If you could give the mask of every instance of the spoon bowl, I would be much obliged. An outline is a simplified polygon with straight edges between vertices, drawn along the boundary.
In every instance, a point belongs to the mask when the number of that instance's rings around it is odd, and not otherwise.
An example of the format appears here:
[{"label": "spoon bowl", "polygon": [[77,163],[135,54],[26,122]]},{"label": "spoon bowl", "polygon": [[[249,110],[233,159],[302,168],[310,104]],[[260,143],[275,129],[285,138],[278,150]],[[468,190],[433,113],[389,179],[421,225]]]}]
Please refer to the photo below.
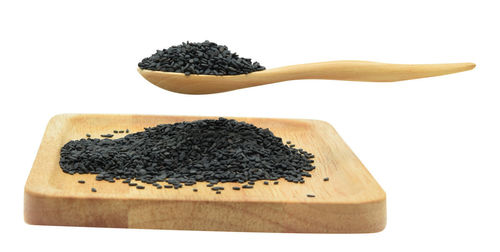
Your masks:
[{"label": "spoon bowl", "polygon": [[216,76],[214,75],[195,75],[193,74],[188,76],[183,73],[167,72],[138,69],[139,73],[147,80],[158,87],[174,92],[186,94],[208,94],[217,93],[274,83],[291,80],[308,79],[342,80],[349,81],[384,82],[391,82],[443,75],[470,70],[476,67],[474,63],[425,64],[392,64],[363,61],[329,61],[331,62],[314,63],[288,66],[254,72],[248,74]]}]

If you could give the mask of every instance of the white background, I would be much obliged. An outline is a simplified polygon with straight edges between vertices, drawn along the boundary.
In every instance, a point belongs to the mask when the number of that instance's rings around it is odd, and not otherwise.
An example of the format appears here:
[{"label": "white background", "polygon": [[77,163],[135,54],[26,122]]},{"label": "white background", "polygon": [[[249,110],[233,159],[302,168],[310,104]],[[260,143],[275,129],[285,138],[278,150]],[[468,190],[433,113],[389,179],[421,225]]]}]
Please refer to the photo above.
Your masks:
[{"label": "white background", "polygon": [[[329,250],[350,251],[407,251],[438,250],[499,251],[500,147],[500,104],[499,51],[498,24],[500,20],[495,1],[290,1],[115,1],[45,1],[3,1],[0,5],[0,107],[2,115],[0,149],[2,171],[0,221],[2,246],[35,250],[68,251],[124,250],[133,251],[161,250],[260,251]],[[333,125],[385,190],[387,194],[388,223],[385,231],[373,234],[283,234],[117,229],[32,226],[23,222],[23,188],[48,120],[58,113],[104,113],[303,118],[326,120]],[[294,81],[220,94],[201,96],[180,95],[162,90],[144,80],[136,71],[137,62],[156,51],[188,40],[198,42],[206,39],[225,45],[242,56],[256,59],[268,68],[291,64],[335,60],[367,60],[394,63],[427,63],[474,62],[478,67],[472,71],[440,77],[393,83],[363,83],[332,81]]]}]

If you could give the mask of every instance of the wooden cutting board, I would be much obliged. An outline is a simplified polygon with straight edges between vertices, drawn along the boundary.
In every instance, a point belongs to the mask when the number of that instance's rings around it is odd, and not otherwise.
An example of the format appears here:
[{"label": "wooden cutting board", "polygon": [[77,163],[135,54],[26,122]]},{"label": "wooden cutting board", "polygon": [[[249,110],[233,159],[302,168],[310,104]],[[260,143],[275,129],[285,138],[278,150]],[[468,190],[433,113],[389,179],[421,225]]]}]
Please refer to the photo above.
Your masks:
[{"label": "wooden cutting board", "polygon": [[[89,115],[67,114],[54,116],[49,123],[25,187],[24,213],[26,222],[30,224],[49,225],[105,227],[165,229],[276,232],[345,233],[377,232],[384,229],[386,221],[386,198],[383,190],[340,137],[331,125],[322,121],[310,120],[244,118],[233,118],[264,128],[268,128],[285,141],[290,140],[298,147],[315,154],[314,163],[317,168],[311,172],[312,176],[302,184],[291,183],[280,179],[278,185],[264,185],[262,181],[257,181],[253,189],[231,190],[235,183],[224,183],[225,190],[218,195],[203,183],[176,189],[159,189],[147,184],[146,189],[140,190],[119,182],[95,181],[95,175],[64,174],[58,164],[60,148],[70,140],[84,138],[87,132],[95,137],[118,130],[129,129],[131,133],[159,124],[211,118],[215,117],[134,115]],[[77,180],[85,180],[86,184],[80,184]],[[115,134],[115,139],[126,134]],[[314,198],[307,197],[307,194],[315,194]],[[98,192],[90,192],[93,186]],[[193,192],[192,188],[197,188],[199,192]],[[329,176],[328,182],[322,180]]]}]

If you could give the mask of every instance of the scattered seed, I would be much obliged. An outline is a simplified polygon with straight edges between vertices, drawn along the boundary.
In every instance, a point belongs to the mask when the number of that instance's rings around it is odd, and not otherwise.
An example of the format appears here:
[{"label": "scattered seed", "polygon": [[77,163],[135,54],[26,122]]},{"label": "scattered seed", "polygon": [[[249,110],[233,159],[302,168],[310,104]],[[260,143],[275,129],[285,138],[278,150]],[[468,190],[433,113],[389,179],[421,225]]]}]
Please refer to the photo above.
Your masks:
[{"label": "scattered seed", "polygon": [[121,130],[117,133],[125,133],[123,132],[125,131]]},{"label": "scattered seed", "polygon": [[78,180],[78,183],[83,184],[86,182],[83,180]]},{"label": "scattered seed", "polygon": [[129,129],[126,129],[125,133],[129,133]]},{"label": "scattered seed", "polygon": [[[303,183],[303,177],[307,177],[315,167],[311,165],[310,154],[305,151],[300,152],[283,144],[282,139],[276,136],[268,129],[263,129],[247,123],[223,118],[215,120],[203,120],[170,124],[163,124],[130,134],[118,139],[83,139],[70,141],[61,148],[60,155],[60,165],[62,170],[69,174],[96,174],[96,180],[103,180],[114,183],[116,179],[126,179],[122,182],[134,180],[147,184],[158,186],[160,182],[166,182],[176,189],[180,188],[184,185],[189,186],[201,182],[208,182],[207,187],[212,187],[219,183],[230,182],[248,183],[247,188],[259,180],[276,180],[282,178],[289,182],[298,183]],[[128,184],[137,187],[135,183]],[[278,185],[278,180],[273,183]]]},{"label": "scattered seed", "polygon": [[277,185],[279,184],[279,181],[273,181],[275,182],[272,184]]},{"label": "scattered seed", "polygon": [[139,189],[145,189],[145,187],[141,185],[137,185],[136,188]]},{"label": "scattered seed", "polygon": [[164,188],[173,188],[173,186],[171,185],[164,185]]},{"label": "scattered seed", "polygon": [[92,135],[87,133],[86,136],[86,137],[90,138],[91,136]]},{"label": "scattered seed", "polygon": [[93,192],[97,192],[96,188],[91,188],[92,193]]},{"label": "scattered seed", "polygon": [[251,185],[243,185],[242,188],[246,189],[250,189],[254,187]]},{"label": "scattered seed", "polygon": [[113,133],[116,133],[114,134],[118,133],[118,130],[113,130]]},{"label": "scattered seed", "polygon": [[269,182],[267,181],[262,182],[265,184],[263,185],[269,185]]},{"label": "scattered seed", "polygon": [[307,197],[315,197],[315,195],[311,194],[307,194]]},{"label": "scattered seed", "polygon": [[323,177],[323,181],[329,181],[329,177],[325,177],[324,179]]},{"label": "scattered seed", "polygon": [[295,144],[291,144],[291,145],[288,146],[292,148],[295,147]]},{"label": "scattered seed", "polygon": [[216,191],[216,194],[221,194],[221,191]]},{"label": "scattered seed", "polygon": [[137,186],[137,183],[129,183],[129,186]]},{"label": "scattered seed", "polygon": [[197,188],[193,188],[193,192],[198,192],[198,189]]},{"label": "scattered seed", "polygon": [[286,144],[291,144],[291,141],[286,141]]},{"label": "scattered seed", "polygon": [[111,134],[104,134],[102,135],[100,136],[102,137],[107,138],[111,138],[115,135]]},{"label": "scattered seed", "polygon": [[234,190],[240,190],[240,187],[235,187],[237,186],[231,188]]}]

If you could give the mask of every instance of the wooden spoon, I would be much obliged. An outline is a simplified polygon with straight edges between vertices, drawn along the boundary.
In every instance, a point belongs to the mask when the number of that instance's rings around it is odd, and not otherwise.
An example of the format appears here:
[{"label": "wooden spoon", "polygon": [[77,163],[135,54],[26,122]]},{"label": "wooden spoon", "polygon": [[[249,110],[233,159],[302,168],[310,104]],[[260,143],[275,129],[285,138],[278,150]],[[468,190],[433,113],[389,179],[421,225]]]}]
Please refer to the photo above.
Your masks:
[{"label": "wooden spoon", "polygon": [[392,64],[362,61],[332,61],[330,62],[314,63],[288,66],[255,72],[247,74],[218,76],[212,75],[191,75],[187,76],[183,73],[167,72],[138,69],[139,73],[150,82],[159,87],[174,92],[188,94],[207,94],[223,92],[250,87],[291,80],[310,79],[344,80],[351,81],[384,82],[391,82],[443,75],[470,70],[476,67],[474,63],[429,64]]}]

